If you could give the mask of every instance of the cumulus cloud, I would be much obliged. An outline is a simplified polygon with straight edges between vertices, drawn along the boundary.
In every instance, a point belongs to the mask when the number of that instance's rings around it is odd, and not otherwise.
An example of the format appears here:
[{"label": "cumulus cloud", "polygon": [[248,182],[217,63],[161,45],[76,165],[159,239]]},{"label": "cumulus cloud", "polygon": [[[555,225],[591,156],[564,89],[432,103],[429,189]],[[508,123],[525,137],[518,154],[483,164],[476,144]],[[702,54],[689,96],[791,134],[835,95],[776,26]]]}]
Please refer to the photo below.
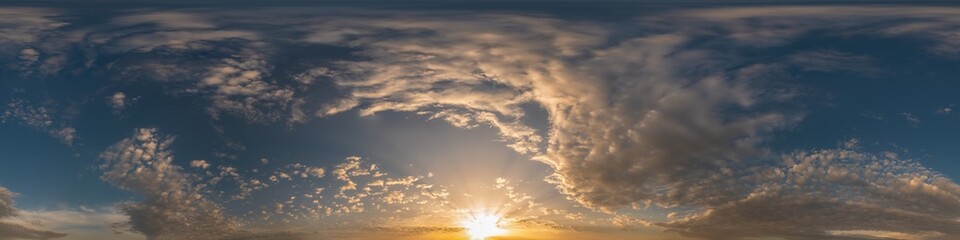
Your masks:
[{"label": "cumulus cloud", "polygon": [[[272,231],[259,228],[242,228],[241,220],[228,214],[221,204],[213,198],[205,188],[219,183],[223,179],[229,179],[237,183],[241,191],[231,200],[241,200],[250,196],[253,192],[270,186],[261,181],[241,175],[242,172],[232,167],[218,166],[219,173],[207,173],[203,175],[191,175],[175,164],[169,148],[175,138],[160,134],[155,128],[136,129],[133,135],[118,142],[101,153],[103,162],[100,166],[103,180],[117,187],[137,194],[140,199],[120,203],[119,210],[126,219],[116,225],[132,232],[143,234],[149,239],[245,239],[296,238],[309,236],[305,231]],[[448,194],[444,188],[422,182],[423,176],[406,176],[388,177],[375,163],[364,163],[360,157],[350,157],[331,169],[330,177],[338,180],[330,186],[341,191],[325,192],[323,187],[310,188],[305,192],[298,192],[270,203],[271,211],[264,211],[260,213],[264,221],[274,220],[285,224],[293,221],[316,220],[332,216],[348,216],[365,212],[396,213],[424,213],[428,209],[435,211],[442,209]],[[315,179],[327,177],[326,168],[294,163],[279,168],[271,174],[270,183],[276,185],[296,186],[310,183]],[[192,160],[189,166],[204,169],[211,165],[203,160]]]},{"label": "cumulus cloud", "polygon": [[289,109],[293,103],[293,91],[287,88],[279,87],[265,79],[269,69],[263,56],[254,52],[245,51],[231,58],[224,59],[222,64],[210,67],[206,76],[199,82],[199,86],[204,89],[209,89],[209,97],[213,102],[209,109],[210,113],[215,116],[224,111],[239,113],[254,121],[275,120],[285,116],[278,115],[275,109]]},{"label": "cumulus cloud", "polygon": [[0,32],[0,52],[5,53],[4,60],[13,60],[12,65],[24,75],[39,73],[47,76],[55,74],[63,68],[67,57],[64,50],[66,46],[76,40],[57,30],[69,24],[62,19],[58,19],[62,11],[49,8],[5,7],[0,10],[0,25],[5,26]]},{"label": "cumulus cloud", "polygon": [[[665,34],[635,38],[602,48],[608,37],[605,28],[589,24],[574,24],[553,19],[510,16],[478,16],[481,21],[424,17],[395,24],[389,19],[361,19],[317,27],[335,32],[339,29],[369,29],[368,32],[350,30],[351,37],[362,40],[335,43],[365,47],[362,54],[376,61],[342,62],[335,77],[337,85],[351,92],[348,97],[320,111],[322,116],[356,107],[365,115],[383,111],[418,111],[465,128],[481,124],[496,128],[515,150],[522,153],[536,153],[539,160],[549,164],[557,171],[553,179],[568,194],[585,204],[598,207],[614,207],[649,201],[664,205],[692,204],[718,192],[697,192],[690,189],[713,189],[712,184],[684,180],[709,174],[745,157],[763,151],[755,145],[762,141],[764,134],[790,123],[793,118],[784,114],[752,110],[758,101],[756,94],[748,85],[723,72],[700,75],[686,75],[682,69],[711,64],[693,59],[710,59],[711,52],[681,48],[688,39],[683,35]],[[550,114],[549,139],[545,152],[540,147],[544,137],[519,120],[524,116],[522,104],[537,104]],[[409,34],[371,42],[363,40],[376,34],[378,28]],[[738,109],[746,114],[724,115],[719,109]],[[673,193],[662,192],[668,185]]]},{"label": "cumulus cloud", "polygon": [[8,121],[17,121],[21,124],[39,130],[46,131],[49,135],[58,139],[66,145],[72,145],[76,139],[76,129],[71,126],[66,118],[62,114],[58,114],[58,110],[51,104],[38,104],[28,101],[20,99],[13,99],[7,103],[4,110],[0,116],[0,123],[4,123]]},{"label": "cumulus cloud", "polygon": [[239,223],[225,215],[220,205],[205,198],[201,190],[195,186],[181,168],[173,164],[173,157],[168,146],[173,142],[173,138],[159,134],[156,129],[136,129],[132,137],[121,140],[100,154],[103,161],[99,168],[103,171],[101,179],[122,189],[136,193],[143,199],[139,201],[130,201],[120,206],[120,210],[130,218],[126,223],[131,231],[146,235],[150,239],[214,239],[229,236],[237,232]]},{"label": "cumulus cloud", "polygon": [[[293,99],[294,90],[279,84],[270,75],[272,67],[266,60],[270,50],[256,31],[226,29],[208,16],[206,12],[184,11],[146,11],[117,17],[107,24],[96,27],[97,31],[80,32],[76,34],[86,36],[82,43],[104,49],[96,54],[124,56],[138,55],[117,61],[114,67],[121,73],[118,77],[136,79],[145,77],[161,82],[177,82],[164,89],[178,96],[192,96],[204,98],[210,102],[204,108],[212,117],[219,118],[222,113],[236,114],[255,122],[270,122],[284,120],[293,123],[306,121],[301,109],[303,100]],[[115,94],[110,105],[115,109],[123,109]]]},{"label": "cumulus cloud", "polygon": [[122,111],[127,105],[127,98],[125,93],[121,92],[116,92],[109,98],[109,102],[108,102],[111,108],[116,112]]},{"label": "cumulus cloud", "polygon": [[33,48],[25,48],[21,50],[20,49],[18,58],[20,62],[21,67],[25,69],[32,66],[33,65],[39,60],[40,56],[40,52],[37,50]]},{"label": "cumulus cloud", "polygon": [[[330,187],[339,190],[327,193],[321,188],[317,188],[312,192],[303,195],[306,201],[312,200],[312,206],[305,208],[301,206],[293,208],[301,212],[309,213],[306,217],[318,218],[322,216],[348,216],[361,213],[372,212],[395,214],[423,214],[428,212],[436,214],[444,214],[449,212],[444,207],[448,206],[449,202],[447,198],[449,194],[445,187],[426,182],[428,177],[411,175],[391,177],[389,173],[382,172],[376,163],[367,163],[362,158],[354,156],[345,159],[331,169],[330,174],[336,180]],[[308,167],[306,173],[315,177],[323,177],[314,173],[320,172]],[[325,195],[332,198],[323,202],[318,201]],[[357,223],[366,226],[372,226],[368,223]]]},{"label": "cumulus cloud", "polygon": [[206,169],[207,168],[211,165],[204,160],[192,160],[190,164],[191,167]]},{"label": "cumulus cloud", "polygon": [[[458,16],[409,13],[401,17],[356,14],[272,19],[259,23],[293,26],[300,44],[330,45],[357,50],[352,57],[290,75],[297,88],[280,82],[272,72],[270,44],[256,31],[221,29],[219,23],[190,12],[135,14],[112,22],[129,31],[90,34],[88,42],[118,53],[131,52],[193,57],[198,52],[213,56],[184,74],[159,74],[182,70],[162,64],[144,66],[160,77],[185,76],[187,84],[174,84],[175,92],[209,99],[206,109],[213,117],[232,112],[254,121],[306,121],[296,90],[316,86],[318,79],[329,80],[343,95],[320,104],[314,115],[325,117],[357,109],[364,117],[388,110],[420,114],[464,128],[489,127],[497,130],[508,146],[550,166],[555,171],[549,180],[568,196],[586,206],[614,211],[627,206],[694,209],[687,214],[672,214],[671,220],[655,224],[686,235],[708,238],[776,237],[802,239],[875,235],[957,236],[957,186],[951,180],[891,154],[873,154],[846,148],[795,152],[778,157],[764,144],[773,132],[802,120],[801,110],[768,107],[791,99],[788,94],[770,96],[761,75],[777,66],[791,66],[807,71],[872,73],[871,56],[827,50],[786,53],[774,63],[740,60],[736,50],[782,46],[819,29],[872,37],[909,36],[931,40],[930,52],[955,53],[960,47],[955,28],[960,25],[955,8],[829,7],[770,7],[707,9],[669,12],[640,17],[626,26],[537,16],[501,14]],[[141,195],[145,200],[126,204],[122,209],[130,218],[130,229],[154,238],[209,237],[229,235],[237,226],[172,162],[168,147],[171,140],[152,129],[142,129],[103,152],[103,180]],[[296,219],[290,209],[301,209],[310,216],[363,212],[378,206],[444,198],[446,193],[420,184],[421,177],[390,177],[354,156],[328,171],[338,182],[332,188],[336,202],[329,206],[299,204],[298,199],[311,199],[323,192],[302,193],[269,207],[273,213]],[[46,128],[53,128],[47,108],[10,107],[3,116]],[[328,173],[323,169],[297,166],[272,172],[270,184],[312,176],[320,179]],[[524,122],[527,107],[540,107],[550,116],[543,130]],[[642,219],[626,217],[613,219],[625,226],[652,223]],[[35,53],[18,49],[23,59],[33,60]],[[526,202],[524,194],[511,193],[518,204]],[[72,130],[57,128],[57,135],[72,136]],[[220,176],[234,176],[235,171],[222,168]],[[718,49],[704,42],[723,44],[731,49]],[[908,121],[920,123],[915,116],[903,114]],[[418,196],[408,189],[424,190]]]},{"label": "cumulus cloud", "polygon": [[[317,111],[320,117],[358,108],[363,116],[382,111],[417,112],[469,129],[484,124],[497,129],[518,153],[534,153],[536,159],[552,166],[556,173],[550,178],[567,195],[585,205],[608,210],[628,206],[684,207],[698,209],[688,218],[658,225],[689,235],[711,238],[733,238],[775,236],[795,239],[841,237],[828,230],[883,230],[908,234],[933,231],[952,236],[956,217],[919,209],[953,210],[953,202],[941,200],[914,209],[915,204],[929,197],[918,191],[898,192],[902,199],[879,193],[898,182],[886,176],[863,173],[858,181],[836,181],[824,184],[851,191],[834,191],[828,187],[809,187],[811,179],[802,173],[779,171],[793,177],[789,190],[767,190],[770,170],[760,166],[778,165],[763,144],[770,133],[803,119],[796,109],[763,110],[765,104],[791,100],[787,97],[769,98],[753,71],[765,63],[730,62],[732,52],[698,46],[692,42],[708,37],[746,48],[779,47],[815,30],[865,27],[853,34],[888,36],[896,24],[882,25],[879,30],[865,26],[924,12],[935,16],[929,21],[942,27],[958,25],[954,9],[913,8],[903,11],[880,7],[784,7],[780,8],[744,8],[683,11],[639,19],[663,21],[662,30],[612,41],[608,29],[601,25],[523,16],[472,16],[468,18],[405,15],[402,22],[385,16],[308,22],[316,31],[304,41],[361,48],[359,55],[370,61],[341,61],[330,72],[335,84],[349,93]],[[778,63],[811,71],[845,71],[871,74],[879,70],[869,65],[871,57],[833,51],[816,51],[791,54]],[[952,181],[912,165],[909,160],[874,159],[867,156],[865,162],[898,162],[888,170],[874,169],[870,171],[907,171],[924,179],[937,179],[937,188],[954,189]],[[535,104],[546,110],[551,119],[545,137],[517,119],[524,117],[523,104]],[[861,165],[832,162],[822,170],[834,174],[863,171]],[[950,200],[953,193],[930,193]],[[824,219],[788,217],[813,214]],[[865,184],[878,186],[876,192],[860,187]],[[393,33],[389,39],[377,35],[388,31]],[[785,162],[784,166],[800,168],[796,163]],[[881,209],[889,205],[910,207]],[[539,147],[545,138],[546,148]]]},{"label": "cumulus cloud", "polygon": [[322,168],[308,168],[306,171],[306,173],[312,176],[319,178],[324,177],[325,173],[325,170]]},{"label": "cumulus cloud", "polygon": [[778,236],[788,239],[820,239],[850,235],[861,230],[860,235],[870,235],[871,231],[881,230],[872,235],[894,234],[926,236],[958,236],[960,227],[960,186],[951,180],[908,159],[903,159],[894,153],[888,152],[877,154],[863,152],[847,146],[842,148],[804,151],[799,151],[783,155],[784,166],[760,170],[756,176],[761,183],[748,195],[735,201],[710,207],[704,212],[661,225],[688,235],[710,238],[717,236],[740,237]]}]

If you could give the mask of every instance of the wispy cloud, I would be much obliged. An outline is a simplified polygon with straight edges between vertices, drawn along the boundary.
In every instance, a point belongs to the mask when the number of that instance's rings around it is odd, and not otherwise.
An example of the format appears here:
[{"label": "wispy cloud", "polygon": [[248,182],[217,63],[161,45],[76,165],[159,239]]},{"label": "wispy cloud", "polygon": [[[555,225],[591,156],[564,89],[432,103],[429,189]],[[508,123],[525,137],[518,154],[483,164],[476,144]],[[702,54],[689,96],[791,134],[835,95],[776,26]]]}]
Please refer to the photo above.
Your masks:
[{"label": "wispy cloud", "polygon": [[[951,29],[960,26],[959,9],[910,7],[785,7],[713,8],[642,16],[625,25],[516,14],[447,15],[405,11],[402,16],[375,14],[307,14],[288,9],[269,11],[269,19],[228,11],[135,12],[81,33],[77,45],[94,46],[115,57],[137,55],[108,63],[121,76],[146,76],[174,95],[204,99],[203,108],[214,120],[231,113],[253,122],[301,122],[357,110],[364,117],[391,110],[424,115],[463,128],[489,127],[497,130],[508,147],[550,166],[554,172],[548,180],[574,201],[598,211],[617,212],[629,206],[688,210],[661,220],[617,214],[610,222],[623,226],[653,225],[686,235],[707,238],[779,237],[788,239],[863,238],[873,236],[957,236],[960,188],[951,180],[893,153],[870,153],[848,146],[830,149],[776,152],[765,145],[772,135],[803,120],[804,109],[773,108],[769,105],[793,100],[790,93],[771,96],[759,76],[791,67],[809,71],[873,74],[881,70],[872,65],[872,56],[823,49],[786,53],[769,63],[740,59],[735,51],[696,44],[706,38],[732,48],[755,49],[782,46],[819,30],[875,37],[908,36],[931,40],[931,53],[955,53],[960,43]],[[102,152],[102,179],[143,198],[122,205],[129,229],[152,238],[248,238],[261,232],[247,232],[202,187],[232,181],[241,189],[234,200],[242,200],[269,186],[329,177],[335,183],[285,196],[248,215],[279,222],[373,212],[423,213],[449,203],[449,191],[419,175],[393,176],[356,156],[333,166],[290,165],[256,176],[233,167],[198,160],[190,163],[204,180],[175,164],[169,147],[173,139],[152,129],[141,129]],[[19,67],[56,69],[58,58],[67,58],[53,48],[23,47],[64,24],[34,10],[0,36],[0,42],[14,44]],[[350,48],[350,58],[325,61],[286,75],[274,74],[276,49],[289,43]],[[52,109],[12,100],[2,118],[14,119],[70,142],[77,132],[67,124],[55,123]],[[506,178],[497,185],[521,211],[537,211],[577,219],[577,213],[544,208],[529,195],[512,190]],[[543,132],[524,122],[525,106],[539,106],[550,116]],[[332,86],[339,94],[319,101],[304,95],[315,86]],[[257,30],[222,24],[258,21]],[[114,93],[110,99],[115,110],[127,99]],[[921,120],[910,112],[900,114],[915,127]],[[517,222],[556,226],[541,219],[524,219]],[[7,9],[0,14],[22,15]],[[295,16],[280,15],[291,10]]]},{"label": "wispy cloud", "polygon": [[[49,231],[38,230],[19,224],[6,221],[0,221],[0,239],[48,239],[64,237],[66,234]],[[20,214],[18,209],[14,208],[14,197],[17,195],[4,187],[0,186],[0,220],[6,220],[10,218],[19,216]]]},{"label": "wispy cloud", "polygon": [[818,50],[820,51],[801,52],[791,55],[788,58],[791,66],[795,66],[806,71],[832,72],[839,71],[844,71],[857,74],[870,76],[884,72],[879,68],[871,65],[873,59],[867,56],[828,50]]},{"label": "wispy cloud", "polygon": [[897,114],[901,116],[908,122],[908,124],[913,127],[918,127],[922,123],[921,122],[920,118],[915,115],[911,113],[903,112]]}]

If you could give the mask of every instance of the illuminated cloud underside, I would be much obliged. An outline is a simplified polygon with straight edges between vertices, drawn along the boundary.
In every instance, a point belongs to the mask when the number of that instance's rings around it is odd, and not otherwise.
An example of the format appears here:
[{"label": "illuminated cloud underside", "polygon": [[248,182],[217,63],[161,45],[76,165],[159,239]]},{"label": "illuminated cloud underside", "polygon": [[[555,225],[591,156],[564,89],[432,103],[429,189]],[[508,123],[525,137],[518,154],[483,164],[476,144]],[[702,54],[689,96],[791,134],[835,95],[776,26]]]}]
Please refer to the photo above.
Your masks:
[{"label": "illuminated cloud underside", "polygon": [[[777,61],[730,67],[737,51],[709,49],[692,43],[703,38],[721,39],[734,48],[776,47],[816,30],[831,30],[878,37],[910,36],[933,40],[929,52],[942,55],[958,53],[960,41],[953,29],[960,26],[960,10],[949,8],[821,7],[768,7],[680,11],[641,17],[627,25],[505,14],[459,16],[408,12],[402,16],[314,14],[289,9],[264,11],[264,19],[239,11],[194,11],[131,13],[88,32],[57,33],[65,23],[50,19],[56,12],[39,9],[0,11],[9,27],[0,38],[3,50],[18,58],[25,75],[55,71],[66,54],[65,46],[80,45],[101,49],[103,55],[144,54],[148,60],[114,65],[121,76],[170,83],[169,94],[206,100],[203,107],[213,120],[229,113],[255,123],[283,122],[292,125],[357,110],[365,117],[389,110],[424,115],[464,128],[488,126],[497,130],[507,146],[550,166],[555,172],[548,178],[564,195],[588,208],[616,213],[627,208],[681,209],[664,220],[616,215],[619,221],[658,227],[687,236],[719,239],[774,236],[788,239],[865,238],[888,236],[923,239],[947,239],[960,236],[960,186],[940,174],[891,153],[867,153],[853,141],[833,149],[776,152],[763,145],[771,134],[804,121],[804,109],[773,108],[792,101],[791,89],[764,89],[785,67],[798,66],[808,71],[844,71],[876,75],[867,57],[827,50],[794,54]],[[457,215],[448,209],[430,207],[449,205],[443,186],[421,182],[428,176],[387,176],[354,156],[335,166],[290,165],[261,180],[232,168],[195,160],[192,172],[174,164],[169,145],[174,139],[153,129],[139,129],[101,153],[103,180],[140,197],[119,206],[128,217],[125,228],[153,239],[246,239],[281,234],[286,239],[304,236],[296,230],[241,230],[246,218],[293,220],[365,213],[371,208],[417,214]],[[229,23],[255,23],[273,26],[276,32],[308,32],[299,38],[278,40],[356,48],[354,60],[339,60],[289,76],[271,75],[271,57],[280,46],[265,30],[220,28]],[[336,179],[340,183],[274,203],[272,212],[232,213],[223,209],[226,202],[204,187],[232,180],[240,189],[234,200],[247,198],[253,192],[288,181],[325,177]],[[44,131],[70,145],[76,138],[69,117],[25,101],[11,101],[0,118]],[[334,84],[344,95],[322,102],[311,102],[306,90],[323,80]],[[550,118],[545,135],[523,121],[528,106],[543,108]],[[0,217],[12,216],[12,194],[0,187]],[[110,93],[116,111],[128,109],[123,93]],[[875,27],[882,22],[914,16],[925,18]],[[198,51],[212,54],[192,58]],[[1,224],[0,229],[21,229]],[[449,228],[427,229],[442,233]],[[171,61],[170,56],[190,59]]]}]

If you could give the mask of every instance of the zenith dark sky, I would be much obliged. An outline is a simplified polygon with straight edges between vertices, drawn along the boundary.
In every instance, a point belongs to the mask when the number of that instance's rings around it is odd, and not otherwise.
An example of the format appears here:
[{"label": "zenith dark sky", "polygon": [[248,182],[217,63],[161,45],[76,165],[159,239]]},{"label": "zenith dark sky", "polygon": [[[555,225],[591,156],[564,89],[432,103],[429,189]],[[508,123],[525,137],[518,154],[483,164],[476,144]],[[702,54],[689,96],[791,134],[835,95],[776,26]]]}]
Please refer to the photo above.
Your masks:
[{"label": "zenith dark sky", "polygon": [[943,240],[960,238],[960,159],[959,71],[960,6],[945,2],[861,1],[600,1],[199,1],[43,1],[0,1],[0,239],[667,239],[908,239]]}]

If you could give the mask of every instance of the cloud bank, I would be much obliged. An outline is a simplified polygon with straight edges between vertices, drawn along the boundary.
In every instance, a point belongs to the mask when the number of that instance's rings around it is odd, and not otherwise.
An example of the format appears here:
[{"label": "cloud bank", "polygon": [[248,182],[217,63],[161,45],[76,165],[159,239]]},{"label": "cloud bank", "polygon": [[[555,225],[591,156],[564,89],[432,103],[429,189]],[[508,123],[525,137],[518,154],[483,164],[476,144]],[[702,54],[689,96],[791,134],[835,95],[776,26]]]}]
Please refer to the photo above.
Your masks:
[{"label": "cloud bank", "polygon": [[[890,14],[891,8],[846,8],[797,8],[786,7],[691,11],[641,18],[637,24],[659,20],[666,22],[662,29],[622,40],[612,40],[611,32],[631,29],[610,29],[599,23],[573,23],[555,19],[523,16],[477,16],[451,19],[444,16],[405,17],[401,19],[378,17],[315,22],[316,34],[306,37],[305,41],[363,48],[359,54],[370,61],[341,61],[329,77],[341,88],[349,91],[346,97],[319,110],[319,117],[357,108],[365,115],[383,111],[419,112],[464,128],[482,124],[497,128],[518,152],[536,154],[535,159],[550,165],[556,172],[549,180],[557,184],[561,191],[584,205],[604,209],[632,207],[693,208],[695,213],[656,224],[689,236],[719,239],[774,236],[790,239],[818,239],[828,237],[860,238],[837,231],[862,230],[906,234],[917,238],[956,236],[958,192],[956,183],[910,161],[841,149],[787,154],[783,158],[763,147],[766,137],[803,119],[802,109],[762,110],[791,99],[791,95],[766,95],[764,71],[780,71],[780,66],[795,66],[804,71],[848,71],[863,74],[877,73],[867,57],[824,51],[795,54],[775,63],[730,62],[736,52],[692,44],[707,39],[747,48],[780,46],[816,30],[859,30],[854,33],[872,36],[921,36],[939,44],[931,52],[948,50],[953,39],[938,38],[939,30],[923,32],[894,30],[912,27],[917,22],[866,27],[884,20],[907,18],[907,13],[926,14],[925,26],[944,31],[957,25],[956,10],[917,8]],[[545,149],[538,148],[542,139],[520,121],[524,114],[521,106],[532,102],[548,112],[550,119]],[[378,36],[385,31],[393,33],[389,38]]]},{"label": "cloud bank", "polygon": [[[49,231],[37,230],[15,223],[0,221],[0,239],[52,239],[66,236],[66,234]],[[0,220],[4,220],[10,218],[18,216],[18,210],[14,206],[13,198],[17,195],[4,187],[0,186]]]},{"label": "cloud bank", "polygon": [[221,206],[205,198],[201,190],[197,188],[179,166],[172,164],[172,154],[168,148],[174,139],[166,136],[159,135],[155,129],[137,129],[131,137],[120,141],[101,153],[101,157],[104,161],[100,167],[103,172],[101,179],[118,187],[139,194],[142,200],[128,202],[119,207],[130,219],[125,223],[131,231],[143,234],[149,239],[214,239],[223,238],[237,232],[239,224],[233,219],[225,217]]},{"label": "cloud bank", "polygon": [[[922,39],[931,45],[924,50],[940,56],[956,53],[960,42],[955,30],[960,24],[960,10],[953,8],[860,7],[768,7],[711,9],[665,12],[620,23],[569,20],[540,15],[396,13],[318,14],[288,9],[265,11],[270,19],[251,17],[244,11],[130,13],[87,33],[80,43],[112,56],[143,55],[139,61],[111,62],[118,76],[161,82],[172,95],[204,99],[204,109],[214,120],[231,113],[253,122],[285,122],[294,124],[356,110],[364,117],[385,111],[408,112],[446,121],[460,128],[490,127],[496,129],[509,147],[551,167],[555,171],[549,179],[563,194],[587,207],[608,211],[632,208],[690,209],[653,224],[688,236],[721,239],[773,236],[789,239],[858,238],[893,235],[914,238],[954,238],[960,235],[960,188],[952,180],[892,154],[865,152],[852,144],[834,149],[776,152],[765,145],[772,135],[803,120],[805,110],[792,104],[795,89],[774,84],[778,74],[789,70],[877,74],[870,57],[824,49],[790,53],[773,60],[754,61],[739,54],[786,45],[815,33],[838,32],[825,37],[859,36]],[[169,145],[172,140],[151,129],[139,129],[132,137],[120,141],[103,153],[102,179],[143,198],[124,205],[130,229],[156,239],[208,239],[230,236],[237,231],[237,221],[225,216],[221,206],[207,199],[180,167],[172,163]],[[417,178],[373,179],[364,187],[354,179],[376,175],[373,167],[360,165],[360,158],[351,158],[328,172],[341,183],[335,190],[340,205],[312,209],[311,214],[365,212],[359,198],[374,196],[369,189],[384,188],[376,197],[387,204],[408,201],[409,193],[386,191],[390,184],[416,188]],[[317,61],[301,70],[275,74],[274,54],[291,43],[350,49],[350,58]],[[39,13],[16,25],[15,34],[0,41],[24,45],[58,25]],[[12,107],[3,115],[48,129],[55,126],[39,107]],[[56,49],[15,48],[20,62],[38,62]],[[529,108],[541,108],[550,116],[544,130],[525,122]],[[246,187],[291,180],[299,175],[279,171],[268,179],[243,181]],[[311,98],[308,90],[325,82],[340,93],[332,99]],[[285,216],[291,204],[277,201],[274,212]],[[325,170],[296,170],[306,176],[323,177]],[[244,29],[240,23],[267,25],[270,29]],[[221,168],[221,176],[234,176],[228,168]],[[207,162],[197,162],[196,167],[207,169]]]}]

